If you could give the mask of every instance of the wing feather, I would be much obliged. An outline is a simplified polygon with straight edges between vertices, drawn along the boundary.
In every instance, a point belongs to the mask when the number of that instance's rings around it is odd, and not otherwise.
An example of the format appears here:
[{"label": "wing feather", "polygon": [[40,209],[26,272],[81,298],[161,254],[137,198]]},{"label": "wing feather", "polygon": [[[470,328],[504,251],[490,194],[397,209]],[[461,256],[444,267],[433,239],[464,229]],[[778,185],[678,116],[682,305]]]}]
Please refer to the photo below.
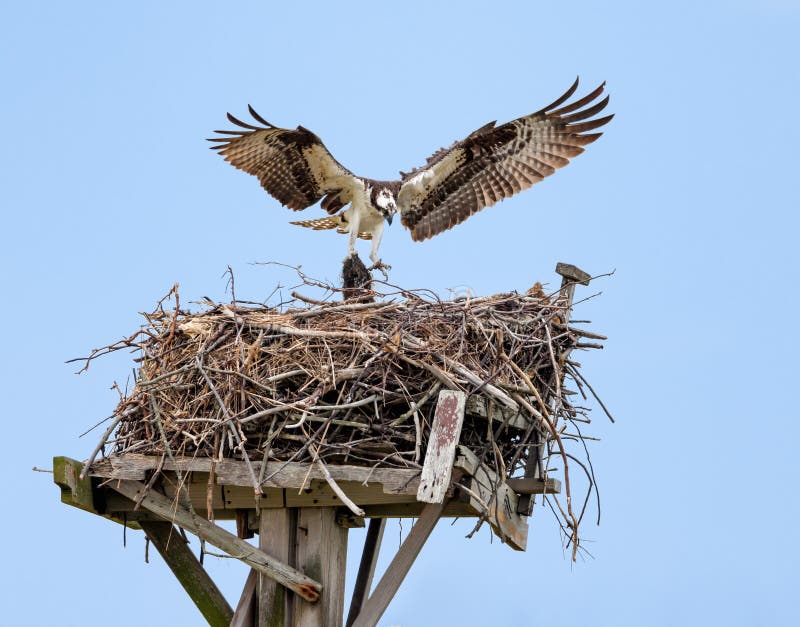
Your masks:
[{"label": "wing feather", "polygon": [[248,104],[250,115],[263,126],[257,126],[240,120],[228,113],[229,121],[245,130],[224,130],[215,132],[226,136],[208,139],[216,144],[210,148],[217,150],[233,166],[257,177],[265,190],[284,205],[294,210],[302,210],[314,204],[327,195],[340,207],[349,202],[357,181],[356,177],[333,157],[317,135],[301,126],[294,130],[279,128],[268,122]]},{"label": "wing feather", "polygon": [[597,101],[604,91],[605,83],[583,97],[564,105],[579,87],[577,80],[562,96],[541,110],[499,126],[493,122],[482,127],[448,149],[441,149],[428,158],[425,166],[403,175],[398,201],[403,223],[411,232],[412,240],[421,241],[450,228],[480,210],[530,187],[568,164],[570,160],[583,152],[585,146],[599,138],[603,133],[587,133],[608,123],[614,115],[591,119],[608,106],[609,96]]}]

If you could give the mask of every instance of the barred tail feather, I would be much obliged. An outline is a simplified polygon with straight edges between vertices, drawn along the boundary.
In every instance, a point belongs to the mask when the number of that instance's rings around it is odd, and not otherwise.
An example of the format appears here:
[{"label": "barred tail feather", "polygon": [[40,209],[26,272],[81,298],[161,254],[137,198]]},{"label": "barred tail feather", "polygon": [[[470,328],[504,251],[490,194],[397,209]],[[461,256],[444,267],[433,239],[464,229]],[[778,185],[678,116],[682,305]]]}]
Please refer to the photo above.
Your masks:
[{"label": "barred tail feather", "polygon": [[346,223],[338,216],[332,216],[301,221],[294,221],[289,223],[291,224],[313,229],[315,230],[340,229],[346,228]]},{"label": "barred tail feather", "polygon": [[[301,221],[294,221],[289,223],[295,225],[318,230],[336,229],[338,233],[343,234],[349,233],[348,224],[342,214],[327,217]],[[358,232],[359,239],[372,240],[372,232]]]}]

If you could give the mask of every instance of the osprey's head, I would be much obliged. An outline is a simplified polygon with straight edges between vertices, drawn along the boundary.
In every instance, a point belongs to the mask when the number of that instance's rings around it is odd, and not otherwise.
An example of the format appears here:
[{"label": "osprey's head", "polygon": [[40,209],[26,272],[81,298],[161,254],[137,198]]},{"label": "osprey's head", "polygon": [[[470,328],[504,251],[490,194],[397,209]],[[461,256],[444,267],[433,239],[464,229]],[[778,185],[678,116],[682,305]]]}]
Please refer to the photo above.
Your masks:
[{"label": "osprey's head", "polygon": [[372,190],[372,203],[384,217],[389,224],[391,224],[393,217],[397,212],[397,204],[395,195],[395,191],[392,187],[376,185]]}]

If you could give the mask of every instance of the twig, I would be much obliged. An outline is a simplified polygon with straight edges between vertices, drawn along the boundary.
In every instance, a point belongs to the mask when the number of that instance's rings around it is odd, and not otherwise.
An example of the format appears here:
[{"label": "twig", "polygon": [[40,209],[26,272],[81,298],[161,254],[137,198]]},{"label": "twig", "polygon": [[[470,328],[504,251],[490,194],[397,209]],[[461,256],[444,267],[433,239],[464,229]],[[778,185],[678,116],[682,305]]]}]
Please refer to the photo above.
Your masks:
[{"label": "twig", "polygon": [[338,485],[325,465],[320,458],[317,458],[316,462],[322,472],[324,477],[331,488],[349,510],[357,516],[361,517],[365,517],[365,512],[352,501]]}]

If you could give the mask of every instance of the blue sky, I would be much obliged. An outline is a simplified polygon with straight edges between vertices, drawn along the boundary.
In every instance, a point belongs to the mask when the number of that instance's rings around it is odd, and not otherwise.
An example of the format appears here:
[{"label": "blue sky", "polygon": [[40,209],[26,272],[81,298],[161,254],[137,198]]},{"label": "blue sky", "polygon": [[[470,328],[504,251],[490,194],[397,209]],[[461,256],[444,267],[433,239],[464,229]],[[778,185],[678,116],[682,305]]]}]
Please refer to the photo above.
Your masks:
[{"label": "blue sky", "polygon": [[[470,289],[478,295],[525,288],[538,280],[555,285],[554,264],[567,260],[594,274],[617,271],[578,295],[604,292],[575,311],[609,337],[605,350],[583,356],[584,372],[618,419],[612,426],[598,412],[591,433],[604,439],[592,449],[602,495],[602,525],[583,529],[593,558],[571,565],[549,512],[535,511],[527,553],[517,554],[482,535],[466,541],[470,523],[439,524],[381,625],[794,625],[800,618],[796,603],[798,438],[796,387],[797,168],[800,4],[796,0],[646,3],[427,3],[410,0],[400,3],[135,3],[4,3],[0,9],[0,76],[4,147],[0,154],[0,244],[6,289],[0,369],[5,418],[2,594],[5,625],[83,625],[114,613],[116,626],[138,625],[146,614],[154,625],[201,624],[200,618],[158,557],[144,565],[142,537],[131,533],[125,549],[118,526],[60,505],[49,475],[31,472],[31,466],[50,467],[52,455],[87,456],[98,435],[77,436],[113,409],[112,381],[126,381],[132,364],[127,354],[106,359],[78,378],[64,361],[132,332],[157,299],[178,281],[184,301],[226,298],[223,271],[234,268],[238,297],[260,300],[292,276],[259,260],[299,265],[313,276],[335,280],[347,243],[341,235],[301,231],[252,178],[233,170],[206,147],[205,137],[251,103],[271,122],[314,129],[342,163],[363,176],[390,178],[490,120],[506,121],[550,103],[580,74],[585,90],[606,79],[615,118],[584,156],[535,188],[485,211],[435,239],[417,245],[397,223],[386,233],[381,256],[394,267],[391,281],[409,288]],[[209,570],[234,601],[247,572],[236,562],[210,559]],[[395,523],[387,529],[383,565],[396,547],[401,529]]]}]

